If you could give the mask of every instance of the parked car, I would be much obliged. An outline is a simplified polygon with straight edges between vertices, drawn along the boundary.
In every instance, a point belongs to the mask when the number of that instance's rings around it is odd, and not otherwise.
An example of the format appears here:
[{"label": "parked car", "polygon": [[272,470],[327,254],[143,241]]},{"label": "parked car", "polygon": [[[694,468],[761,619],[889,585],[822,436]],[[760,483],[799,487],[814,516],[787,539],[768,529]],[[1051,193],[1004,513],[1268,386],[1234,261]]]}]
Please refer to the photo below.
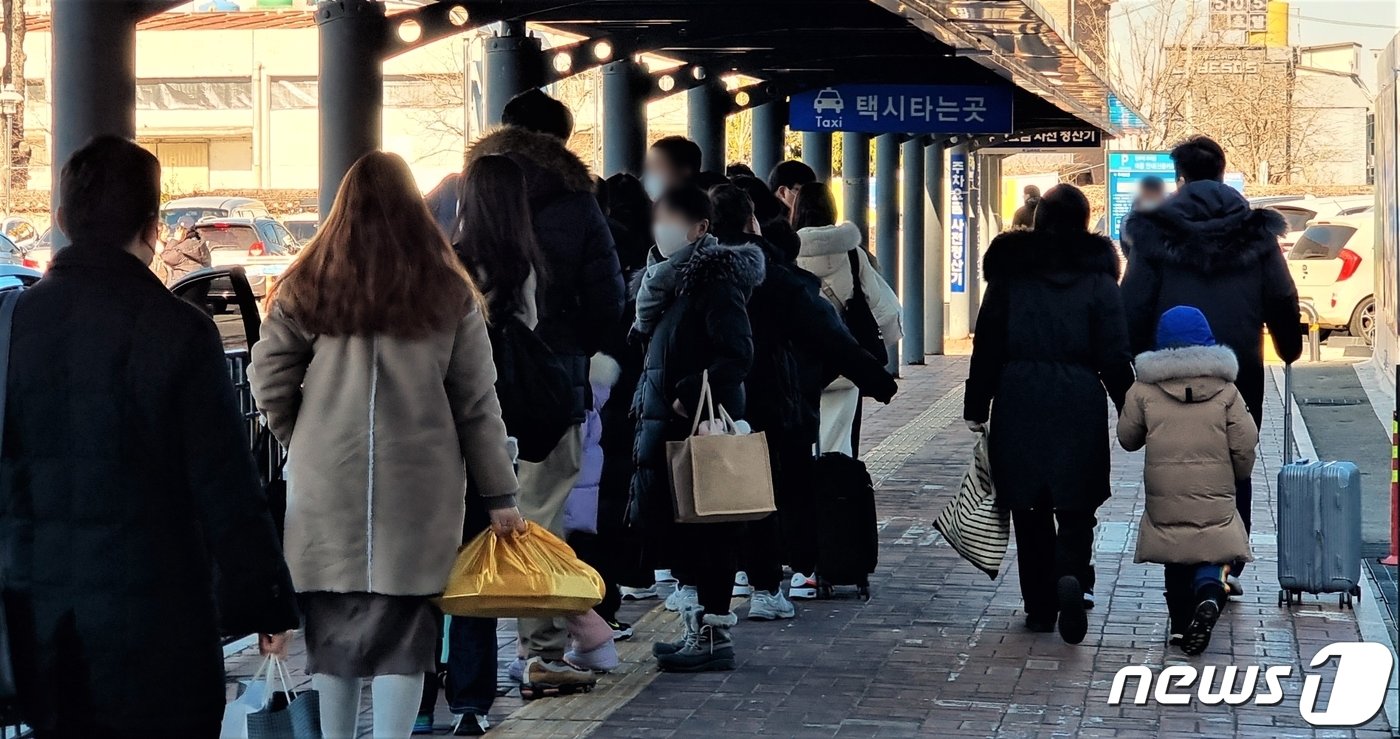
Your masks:
[{"label": "parked car", "polygon": [[251,198],[237,197],[204,196],[175,199],[165,204],[161,210],[161,221],[169,228],[173,229],[181,218],[189,217],[197,223],[205,219],[218,218],[239,218],[246,219],[271,217],[267,207],[263,202]]},{"label": "parked car", "polygon": [[315,233],[319,227],[320,217],[315,213],[303,213],[285,216],[280,221],[298,242],[305,244]]},{"label": "parked car", "polygon": [[291,262],[300,245],[282,225],[270,217],[252,218],[208,218],[196,224],[194,232],[210,247],[212,266],[216,268],[238,265],[244,267],[250,285],[255,295],[260,298],[264,296],[267,288]]},{"label": "parked car", "polygon": [[12,216],[0,221],[0,233],[22,249],[28,250],[39,240],[40,234],[31,221],[22,217]]},{"label": "parked car", "polygon": [[1370,195],[1357,196],[1319,197],[1307,196],[1269,204],[1267,206],[1283,215],[1288,225],[1288,231],[1280,240],[1280,246],[1286,253],[1298,240],[1309,225],[1321,219],[1372,212],[1374,205],[1374,196]]},{"label": "parked car", "polygon": [[1323,329],[1345,329],[1353,336],[1364,339],[1369,346],[1374,342],[1376,326],[1376,303],[1374,295],[1374,217],[1364,213],[1319,220],[1309,226],[1291,247],[1287,255],[1288,267],[1298,288],[1300,300],[1310,302],[1317,312],[1319,324]]}]

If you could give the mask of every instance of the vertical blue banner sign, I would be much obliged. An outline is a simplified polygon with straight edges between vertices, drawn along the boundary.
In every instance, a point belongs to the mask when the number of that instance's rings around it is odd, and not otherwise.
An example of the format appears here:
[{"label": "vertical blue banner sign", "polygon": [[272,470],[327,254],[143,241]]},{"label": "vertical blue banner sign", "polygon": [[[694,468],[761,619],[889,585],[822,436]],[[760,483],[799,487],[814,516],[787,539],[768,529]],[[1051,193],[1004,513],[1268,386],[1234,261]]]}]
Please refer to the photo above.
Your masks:
[{"label": "vertical blue banner sign", "polygon": [[968,184],[967,179],[967,154],[959,152],[955,152],[950,155],[949,171],[949,284],[951,293],[965,293],[967,289],[967,220],[966,209]]}]

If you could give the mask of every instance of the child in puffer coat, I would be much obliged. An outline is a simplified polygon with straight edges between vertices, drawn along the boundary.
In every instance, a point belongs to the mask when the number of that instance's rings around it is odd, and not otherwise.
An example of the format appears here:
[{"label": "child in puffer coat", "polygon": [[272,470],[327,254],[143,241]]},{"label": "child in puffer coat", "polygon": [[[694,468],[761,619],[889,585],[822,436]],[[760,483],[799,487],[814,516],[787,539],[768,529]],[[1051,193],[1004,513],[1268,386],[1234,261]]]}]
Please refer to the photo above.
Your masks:
[{"label": "child in puffer coat", "polygon": [[613,573],[606,571],[604,548],[611,543],[598,541],[598,498],[604,458],[602,446],[603,427],[600,414],[619,378],[621,370],[617,361],[604,354],[595,354],[590,361],[589,377],[592,393],[592,406],[587,410],[584,422],[580,474],[566,501],[564,512],[564,528],[567,540],[580,558],[603,573],[607,590],[603,602],[593,610],[569,619],[569,630],[574,642],[565,659],[576,667],[604,672],[617,666],[617,656],[613,642],[616,631],[630,631],[630,627],[618,630],[615,618],[620,598]]},{"label": "child in puffer coat", "polygon": [[1252,561],[1247,533],[1235,505],[1235,480],[1251,476],[1259,433],[1235,384],[1239,363],[1230,348],[1217,344],[1205,316],[1195,307],[1177,306],[1165,312],[1158,323],[1156,349],[1136,358],[1137,380],[1127,395],[1118,426],[1119,441],[1128,452],[1146,448],[1144,475],[1146,506],[1141,522],[1135,562],[1163,563],[1172,642],[1191,656],[1205,651],[1227,594],[1224,581],[1231,561]]}]

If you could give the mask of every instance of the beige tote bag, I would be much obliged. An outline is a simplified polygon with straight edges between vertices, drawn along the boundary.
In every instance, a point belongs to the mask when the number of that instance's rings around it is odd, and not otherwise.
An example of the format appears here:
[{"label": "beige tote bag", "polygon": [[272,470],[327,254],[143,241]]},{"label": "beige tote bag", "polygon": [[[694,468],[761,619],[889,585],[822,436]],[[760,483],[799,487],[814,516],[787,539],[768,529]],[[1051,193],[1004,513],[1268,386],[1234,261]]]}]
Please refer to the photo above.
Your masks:
[{"label": "beige tote bag", "polygon": [[[705,370],[690,436],[684,440],[667,443],[676,523],[702,523],[757,520],[776,510],[767,441],[764,433],[737,434],[736,424],[721,405],[716,413],[708,377]],[[708,428],[720,427],[715,434],[698,435],[703,412],[709,420]]]}]

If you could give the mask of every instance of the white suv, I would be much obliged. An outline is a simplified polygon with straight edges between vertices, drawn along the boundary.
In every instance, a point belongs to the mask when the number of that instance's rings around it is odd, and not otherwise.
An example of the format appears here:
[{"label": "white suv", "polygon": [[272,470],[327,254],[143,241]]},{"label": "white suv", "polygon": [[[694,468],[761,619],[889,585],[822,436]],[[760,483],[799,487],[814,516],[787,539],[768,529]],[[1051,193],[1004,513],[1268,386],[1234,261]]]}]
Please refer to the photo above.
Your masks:
[{"label": "white suv", "polygon": [[1298,290],[1301,301],[1310,302],[1317,311],[1320,327],[1327,329],[1345,329],[1354,337],[1363,338],[1369,346],[1373,343],[1376,323],[1374,289],[1374,214],[1365,213],[1357,215],[1338,216],[1315,222],[1306,229],[1288,251],[1287,263]]}]

